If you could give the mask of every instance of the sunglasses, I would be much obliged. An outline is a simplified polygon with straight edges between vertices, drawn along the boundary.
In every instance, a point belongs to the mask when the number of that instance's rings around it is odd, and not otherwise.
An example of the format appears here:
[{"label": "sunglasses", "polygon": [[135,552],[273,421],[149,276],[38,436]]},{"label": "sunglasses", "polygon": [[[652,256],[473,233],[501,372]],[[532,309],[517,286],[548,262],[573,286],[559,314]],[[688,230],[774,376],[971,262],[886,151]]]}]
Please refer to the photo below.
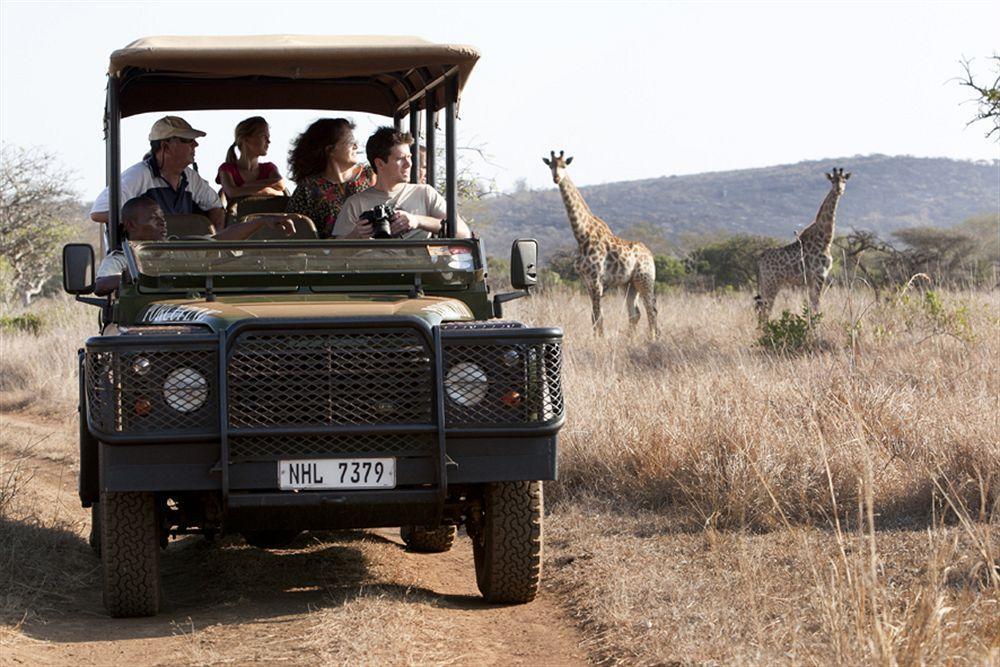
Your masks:
[{"label": "sunglasses", "polygon": [[191,144],[195,142],[195,140],[193,139],[177,137],[174,137],[174,140],[184,144]]}]

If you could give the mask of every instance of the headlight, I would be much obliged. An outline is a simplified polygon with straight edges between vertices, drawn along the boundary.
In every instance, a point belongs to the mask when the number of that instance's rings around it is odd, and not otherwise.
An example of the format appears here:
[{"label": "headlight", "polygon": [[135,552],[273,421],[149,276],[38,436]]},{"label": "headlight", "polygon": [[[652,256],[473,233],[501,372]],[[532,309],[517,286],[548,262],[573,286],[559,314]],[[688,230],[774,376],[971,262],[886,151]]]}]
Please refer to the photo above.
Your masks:
[{"label": "headlight", "polygon": [[448,371],[444,381],[445,390],[449,399],[461,406],[474,406],[481,402],[486,396],[488,387],[488,379],[484,370],[479,366],[470,362],[464,362],[453,365]]},{"label": "headlight", "polygon": [[172,408],[183,413],[193,412],[205,404],[208,394],[208,384],[206,378],[194,368],[184,367],[172,371],[164,381],[163,392],[166,403]]}]

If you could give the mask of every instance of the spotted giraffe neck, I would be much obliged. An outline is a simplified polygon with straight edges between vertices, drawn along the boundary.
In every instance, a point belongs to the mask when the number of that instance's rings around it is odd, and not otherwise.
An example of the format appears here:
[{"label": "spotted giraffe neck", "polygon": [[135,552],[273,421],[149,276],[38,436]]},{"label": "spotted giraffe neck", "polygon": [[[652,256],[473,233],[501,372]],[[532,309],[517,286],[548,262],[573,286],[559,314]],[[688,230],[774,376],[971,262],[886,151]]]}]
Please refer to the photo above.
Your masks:
[{"label": "spotted giraffe neck", "polygon": [[836,211],[840,196],[838,189],[834,186],[822,202],[814,222],[800,234],[800,238],[805,237],[818,241],[825,246],[832,242],[835,226]]},{"label": "spotted giraffe neck", "polygon": [[610,229],[592,213],[579,190],[568,176],[564,175],[558,184],[562,199],[568,215],[573,232],[578,244],[588,243],[598,237],[611,234]]}]

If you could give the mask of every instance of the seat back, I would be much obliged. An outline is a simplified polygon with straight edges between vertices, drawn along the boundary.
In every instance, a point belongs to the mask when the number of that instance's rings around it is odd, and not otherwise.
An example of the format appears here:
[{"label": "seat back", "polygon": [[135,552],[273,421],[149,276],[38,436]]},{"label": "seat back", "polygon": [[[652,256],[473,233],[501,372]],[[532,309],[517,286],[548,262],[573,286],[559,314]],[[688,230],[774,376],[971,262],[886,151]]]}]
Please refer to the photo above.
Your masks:
[{"label": "seat back", "polygon": [[216,230],[208,218],[204,215],[191,213],[193,214],[168,214],[165,216],[166,220],[167,232],[168,237],[203,236],[211,236],[215,234]]},{"label": "seat back", "polygon": [[[280,216],[289,218],[294,222],[295,232],[290,236],[285,236],[280,229],[276,229],[269,226],[263,226],[248,238],[256,240],[314,239],[319,237],[314,223],[309,217],[302,214],[286,213]],[[271,213],[257,213],[244,216],[239,222],[247,222],[263,217],[278,217]]]},{"label": "seat back", "polygon": [[284,213],[287,209],[290,198],[286,196],[249,196],[236,199],[230,204],[228,210],[232,220],[241,221],[245,216],[258,213]]}]

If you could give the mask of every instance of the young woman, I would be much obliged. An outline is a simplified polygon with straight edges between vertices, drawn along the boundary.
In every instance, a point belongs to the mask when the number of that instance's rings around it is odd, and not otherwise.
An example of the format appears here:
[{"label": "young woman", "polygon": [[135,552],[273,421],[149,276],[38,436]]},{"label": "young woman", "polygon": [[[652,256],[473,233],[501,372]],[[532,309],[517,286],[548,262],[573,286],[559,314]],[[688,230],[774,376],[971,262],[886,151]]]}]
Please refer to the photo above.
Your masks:
[{"label": "young woman", "polygon": [[376,176],[370,166],[358,162],[358,145],[353,132],[355,125],[346,118],[322,119],[315,122],[294,140],[289,156],[289,166],[292,178],[297,186],[288,207],[288,212],[305,214],[314,222],[321,237],[329,237],[344,202],[347,198],[374,185]]},{"label": "young woman", "polygon": [[269,126],[263,117],[251,117],[240,122],[235,129],[235,138],[227,153],[226,160],[219,168],[216,182],[221,185],[227,198],[231,202],[236,198],[254,195],[263,196],[284,196],[284,182],[275,164],[268,162],[259,162],[259,158],[266,155],[270,143]]}]

